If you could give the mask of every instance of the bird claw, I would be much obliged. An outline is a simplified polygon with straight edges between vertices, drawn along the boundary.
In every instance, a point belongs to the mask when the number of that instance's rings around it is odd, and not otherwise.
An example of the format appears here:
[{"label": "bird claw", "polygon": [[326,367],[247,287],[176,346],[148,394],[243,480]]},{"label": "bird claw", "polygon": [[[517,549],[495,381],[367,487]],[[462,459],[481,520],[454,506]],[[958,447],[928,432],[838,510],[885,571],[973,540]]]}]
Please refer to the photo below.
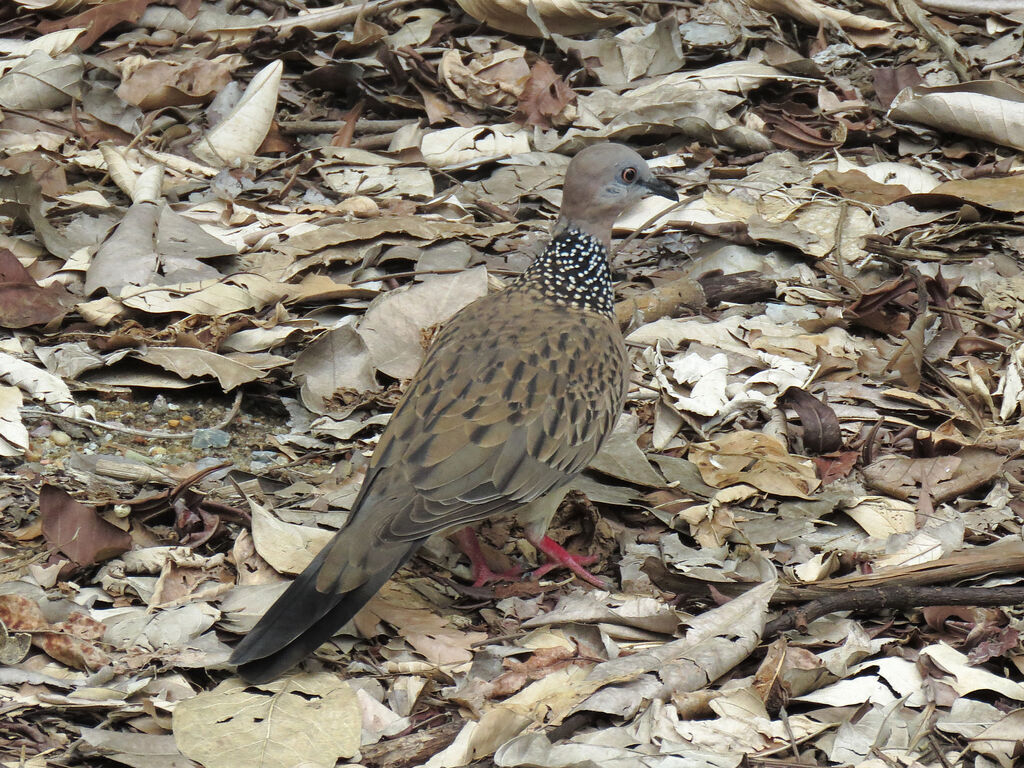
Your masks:
[{"label": "bird claw", "polygon": [[565,567],[569,569],[577,576],[587,582],[601,589],[608,589],[609,587],[603,580],[592,574],[583,567],[599,560],[598,556],[573,555],[549,537],[545,536],[535,541],[531,539],[531,543],[544,553],[549,561],[532,572],[532,577],[537,580],[553,569],[559,567]]},{"label": "bird claw", "polygon": [[520,566],[515,566],[504,571],[495,572],[483,563],[472,563],[473,587],[482,587],[491,582],[502,581],[513,581],[517,580],[524,570]]},{"label": "bird claw", "polygon": [[510,581],[518,579],[523,569],[517,566],[504,571],[495,571],[490,568],[482,551],[476,532],[470,526],[460,530],[457,534],[457,539],[461,549],[470,561],[472,571],[473,587],[481,587],[493,581]]}]

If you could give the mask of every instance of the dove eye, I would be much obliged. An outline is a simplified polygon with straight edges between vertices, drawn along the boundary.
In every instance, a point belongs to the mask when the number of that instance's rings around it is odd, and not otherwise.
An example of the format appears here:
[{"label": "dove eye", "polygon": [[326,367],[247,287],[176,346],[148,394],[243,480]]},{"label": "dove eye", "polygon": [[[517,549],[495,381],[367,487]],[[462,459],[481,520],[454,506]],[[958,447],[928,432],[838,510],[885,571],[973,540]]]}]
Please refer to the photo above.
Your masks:
[{"label": "dove eye", "polygon": [[637,179],[638,173],[636,168],[630,167],[623,170],[621,174],[622,180],[627,183],[633,183]]}]

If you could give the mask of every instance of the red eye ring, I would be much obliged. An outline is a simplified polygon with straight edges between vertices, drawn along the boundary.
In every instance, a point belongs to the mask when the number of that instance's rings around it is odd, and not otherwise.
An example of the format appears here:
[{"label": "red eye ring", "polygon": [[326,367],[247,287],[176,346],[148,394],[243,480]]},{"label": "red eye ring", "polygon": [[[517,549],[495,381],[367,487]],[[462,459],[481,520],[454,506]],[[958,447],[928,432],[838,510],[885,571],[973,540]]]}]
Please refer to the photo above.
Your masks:
[{"label": "red eye ring", "polygon": [[632,183],[637,180],[638,174],[637,169],[632,167],[628,167],[621,172],[621,177],[624,182],[628,183]]}]

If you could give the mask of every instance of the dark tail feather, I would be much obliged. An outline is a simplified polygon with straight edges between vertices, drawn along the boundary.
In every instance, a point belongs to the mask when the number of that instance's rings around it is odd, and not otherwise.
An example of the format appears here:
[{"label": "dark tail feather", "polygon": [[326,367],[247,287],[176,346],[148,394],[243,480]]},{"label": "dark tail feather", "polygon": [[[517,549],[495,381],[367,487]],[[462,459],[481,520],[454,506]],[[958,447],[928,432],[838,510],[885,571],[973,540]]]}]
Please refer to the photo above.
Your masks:
[{"label": "dark tail feather", "polygon": [[320,567],[326,555],[327,546],[294,581],[236,647],[229,662],[238,665],[238,674],[250,683],[263,683],[275,678],[295,665],[330,638],[364,606],[400,566],[411,557],[421,542],[415,542],[389,567],[376,572],[362,585],[346,593],[323,593],[316,590],[315,584]]}]

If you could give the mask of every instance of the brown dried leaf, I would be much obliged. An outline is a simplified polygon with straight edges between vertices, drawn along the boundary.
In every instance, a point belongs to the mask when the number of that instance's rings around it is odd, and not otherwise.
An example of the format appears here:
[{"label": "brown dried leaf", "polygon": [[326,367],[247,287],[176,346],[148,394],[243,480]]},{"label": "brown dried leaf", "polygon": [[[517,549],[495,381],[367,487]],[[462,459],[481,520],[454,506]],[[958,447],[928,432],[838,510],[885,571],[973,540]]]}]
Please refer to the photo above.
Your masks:
[{"label": "brown dried leaf", "polygon": [[774,495],[806,498],[819,484],[813,465],[809,460],[789,454],[782,442],[772,436],[745,430],[721,436],[713,441],[692,445],[688,458],[699,467],[703,480],[710,485],[721,488],[744,483]]},{"label": "brown dried leaf", "polygon": [[557,123],[562,125],[565,121],[563,111],[565,107],[576,101],[576,94],[561,77],[557,75],[547,61],[540,59],[532,67],[529,78],[520,96],[517,109],[511,118],[520,124],[550,129]]},{"label": "brown dried leaf", "polygon": [[116,93],[120,98],[145,110],[204,103],[210,100],[231,81],[231,68],[227,63],[195,59],[184,63],[161,61],[148,61],[142,63],[125,76]]},{"label": "brown dried leaf", "polygon": [[808,450],[817,453],[827,453],[838,450],[843,443],[838,418],[833,409],[804,390],[796,387],[790,387],[784,395],[797,413],[803,428],[803,443]]},{"label": "brown dried leaf", "polygon": [[106,628],[104,624],[80,613],[71,613],[66,621],[52,625],[53,632],[45,632],[33,637],[33,644],[55,659],[74,668],[84,670],[94,670],[109,664],[109,656],[95,644],[103,637]]},{"label": "brown dried leaf", "polygon": [[60,550],[78,565],[87,565],[108,560],[130,549],[132,544],[130,535],[102,519],[92,507],[88,507],[76,501],[63,490],[55,486],[47,484],[40,489],[39,503],[43,534],[49,545]]},{"label": "brown dried leaf", "polygon": [[[588,3],[576,0],[456,0],[460,7],[472,17],[504,32],[533,37],[547,37],[546,31],[570,36],[596,30],[619,23],[622,18],[618,15],[611,15],[591,8]],[[547,30],[542,30],[531,17],[531,8]]]},{"label": "brown dried leaf", "polygon": [[991,481],[1000,471],[1007,457],[979,447],[967,447],[952,456],[916,459],[900,456],[888,456],[881,458],[864,468],[863,472],[865,481],[868,486],[899,499],[917,498],[925,487],[935,503],[940,504]]},{"label": "brown dried leaf", "polygon": [[56,285],[45,287],[40,287],[9,249],[0,249],[0,327],[9,328],[22,328],[38,324],[47,324],[64,316],[68,312],[63,305],[64,300],[70,300],[70,296],[62,286]]},{"label": "brown dried leaf", "polygon": [[77,612],[73,613],[63,622],[51,625],[47,622],[41,609],[33,600],[21,595],[0,595],[0,621],[9,629],[31,632],[31,643],[55,659],[77,669],[90,670],[104,666],[109,660],[106,654],[96,646],[95,642],[102,638],[106,628],[103,624]]}]

